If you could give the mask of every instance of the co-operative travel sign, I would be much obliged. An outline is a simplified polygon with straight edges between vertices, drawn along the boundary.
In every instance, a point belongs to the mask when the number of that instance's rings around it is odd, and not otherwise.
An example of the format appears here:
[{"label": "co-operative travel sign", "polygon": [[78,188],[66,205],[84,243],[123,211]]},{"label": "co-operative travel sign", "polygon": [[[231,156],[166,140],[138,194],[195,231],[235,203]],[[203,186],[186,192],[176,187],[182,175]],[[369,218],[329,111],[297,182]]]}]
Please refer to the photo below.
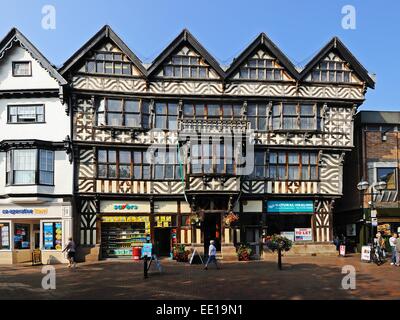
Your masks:
[{"label": "co-operative travel sign", "polygon": [[25,215],[42,214],[46,214],[48,213],[48,209],[5,209],[1,211],[2,214],[7,215]]}]

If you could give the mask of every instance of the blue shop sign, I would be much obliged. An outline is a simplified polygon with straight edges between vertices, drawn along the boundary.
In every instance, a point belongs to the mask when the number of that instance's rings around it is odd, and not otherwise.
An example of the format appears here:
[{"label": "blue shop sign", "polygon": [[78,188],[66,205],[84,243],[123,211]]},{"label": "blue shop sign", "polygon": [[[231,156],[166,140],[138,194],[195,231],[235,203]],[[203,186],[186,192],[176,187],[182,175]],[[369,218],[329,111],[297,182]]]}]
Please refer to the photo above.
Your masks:
[{"label": "blue shop sign", "polygon": [[296,201],[267,201],[267,212],[270,213],[312,213],[314,212],[314,208],[313,201],[294,200]]}]

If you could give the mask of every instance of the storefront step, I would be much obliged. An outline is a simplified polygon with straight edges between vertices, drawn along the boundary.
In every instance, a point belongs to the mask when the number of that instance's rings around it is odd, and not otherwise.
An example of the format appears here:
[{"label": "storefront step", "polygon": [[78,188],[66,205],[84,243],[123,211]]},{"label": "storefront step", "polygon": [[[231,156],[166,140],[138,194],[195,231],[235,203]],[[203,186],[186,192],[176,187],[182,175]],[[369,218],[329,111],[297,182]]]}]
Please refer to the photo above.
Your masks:
[{"label": "storefront step", "polygon": [[77,248],[76,259],[78,262],[92,262],[99,261],[100,259],[100,245],[97,245],[93,247],[79,247]]},{"label": "storefront step", "polygon": [[[338,254],[335,245],[329,243],[325,244],[313,243],[309,243],[311,244],[294,244],[290,251],[286,252],[284,252],[284,255],[288,256],[299,255],[304,255],[304,256],[308,255],[323,256],[337,256]],[[273,254],[273,253],[267,250],[264,250],[264,259]]]}]

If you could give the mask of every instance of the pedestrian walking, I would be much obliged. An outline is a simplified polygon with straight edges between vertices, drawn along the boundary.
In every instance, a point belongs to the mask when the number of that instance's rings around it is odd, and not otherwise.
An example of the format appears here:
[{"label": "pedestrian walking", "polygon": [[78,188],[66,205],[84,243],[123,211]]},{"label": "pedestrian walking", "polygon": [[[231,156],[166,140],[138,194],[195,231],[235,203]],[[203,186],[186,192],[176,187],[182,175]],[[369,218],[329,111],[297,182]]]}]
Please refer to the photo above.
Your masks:
[{"label": "pedestrian walking", "polygon": [[396,249],[396,266],[400,266],[400,239],[397,239],[396,244],[395,251]]},{"label": "pedestrian walking", "polygon": [[211,239],[209,249],[208,259],[207,261],[204,269],[207,270],[208,270],[208,266],[211,262],[215,263],[217,269],[221,269],[220,268],[217,262],[216,256],[216,252],[215,241]]},{"label": "pedestrian walking", "polygon": [[397,237],[398,237],[397,233],[393,233],[391,237],[389,239],[389,243],[391,248],[392,258],[391,265],[395,265],[397,261],[396,258],[397,254],[396,247],[398,241]]},{"label": "pedestrian walking", "polygon": [[76,267],[75,256],[76,250],[76,246],[72,238],[73,237],[70,237],[66,246],[62,252],[67,252],[67,256],[69,263],[68,267]]}]

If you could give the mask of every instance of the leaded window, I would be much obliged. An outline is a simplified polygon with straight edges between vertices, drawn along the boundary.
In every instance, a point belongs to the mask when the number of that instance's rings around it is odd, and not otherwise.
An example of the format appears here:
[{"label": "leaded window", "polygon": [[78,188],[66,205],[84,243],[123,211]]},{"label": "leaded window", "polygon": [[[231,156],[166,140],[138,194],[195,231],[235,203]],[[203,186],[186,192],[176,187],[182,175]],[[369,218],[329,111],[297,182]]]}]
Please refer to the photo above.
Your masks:
[{"label": "leaded window", "polygon": [[97,173],[98,178],[110,179],[133,180],[147,180],[151,179],[151,163],[146,150],[136,150],[132,151],[126,150],[109,150],[101,149],[98,150]]},{"label": "leaded window", "polygon": [[155,107],[155,128],[173,130],[177,130],[178,107],[178,104],[174,102],[156,102]]},{"label": "leaded window", "polygon": [[157,180],[179,180],[183,178],[184,170],[183,160],[179,157],[178,149],[173,147],[168,148],[156,150],[154,157],[154,161],[153,178]]},{"label": "leaded window", "polygon": [[266,131],[267,129],[267,104],[265,103],[257,104],[249,103],[247,106],[247,118],[248,120],[251,124],[251,129],[258,131]]},{"label": "leaded window", "polygon": [[269,175],[272,180],[304,180],[309,181],[318,179],[318,158],[317,153],[309,152],[294,152],[289,151],[285,152],[270,152],[269,157]]},{"label": "leaded window", "polygon": [[330,82],[343,83],[347,83],[351,82],[351,71],[346,68],[346,62],[341,62],[330,60],[325,60],[320,63],[317,66],[313,71],[311,77],[312,81],[319,82]]},{"label": "leaded window", "polygon": [[222,105],[214,103],[185,103],[183,109],[183,118],[188,119],[205,120],[210,119],[236,120],[241,119],[242,104],[229,104],[227,103]]},{"label": "leaded window", "polygon": [[91,58],[86,61],[85,72],[90,73],[102,74],[113,75],[133,75],[133,65],[125,55],[121,53],[108,52],[104,51],[99,51],[94,54]]},{"label": "leaded window", "polygon": [[239,79],[262,80],[279,81],[283,79],[283,68],[282,68],[276,64],[274,59],[253,58],[248,60],[240,69],[239,74]]},{"label": "leaded window", "polygon": [[172,56],[168,63],[164,65],[163,73],[165,77],[181,78],[209,78],[209,67],[204,63],[203,59],[197,56],[192,56],[180,54]]},{"label": "leaded window", "polygon": [[97,108],[97,125],[100,126],[122,127],[139,128],[149,128],[150,110],[148,101],[130,99],[103,98],[98,101]]},{"label": "leaded window", "polygon": [[318,105],[316,104],[285,103],[274,104],[272,111],[272,118],[271,122],[273,130],[302,130],[306,131],[311,130],[321,130],[321,118]]},{"label": "leaded window", "polygon": [[256,150],[254,153],[254,169],[250,177],[253,180],[262,180],[267,178],[268,176],[267,163],[267,153],[266,151]]}]

